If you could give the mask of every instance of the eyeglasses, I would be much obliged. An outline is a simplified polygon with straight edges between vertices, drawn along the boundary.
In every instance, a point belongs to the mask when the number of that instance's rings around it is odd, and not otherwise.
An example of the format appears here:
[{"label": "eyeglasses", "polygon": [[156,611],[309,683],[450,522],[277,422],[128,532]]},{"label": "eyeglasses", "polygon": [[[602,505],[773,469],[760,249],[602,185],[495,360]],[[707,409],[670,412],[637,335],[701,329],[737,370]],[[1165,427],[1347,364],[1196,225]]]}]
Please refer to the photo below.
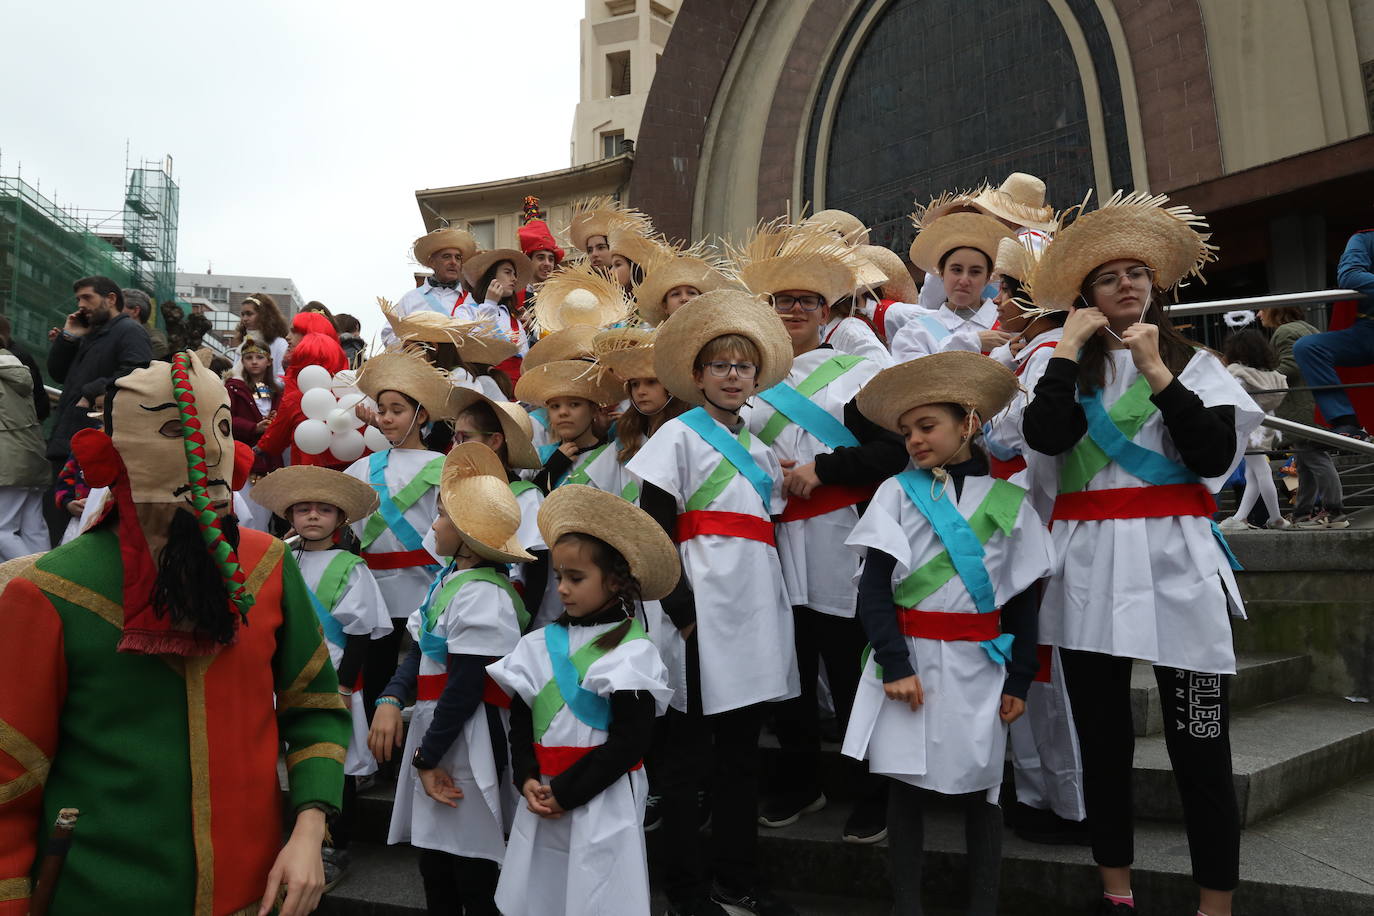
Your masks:
[{"label": "eyeglasses", "polygon": [[495,434],[494,433],[483,431],[474,431],[454,430],[454,440],[455,444],[462,444],[469,441],[480,441]]},{"label": "eyeglasses", "polygon": [[797,304],[806,312],[814,312],[825,303],[824,298],[818,295],[810,295],[796,296],[775,294],[771,297],[774,308],[778,313],[785,314],[792,312]]},{"label": "eyeglasses", "polygon": [[1114,273],[1108,273],[1100,275],[1091,281],[1091,287],[1095,292],[1110,295],[1118,290],[1123,280],[1128,281],[1134,286],[1144,285],[1152,282],[1155,270],[1147,266],[1140,265],[1129,269],[1122,274]]},{"label": "eyeglasses", "polygon": [[751,379],[755,377],[758,367],[750,362],[737,363],[722,361],[714,361],[705,364],[704,368],[714,377],[723,378],[728,377],[733,370],[740,379]]}]

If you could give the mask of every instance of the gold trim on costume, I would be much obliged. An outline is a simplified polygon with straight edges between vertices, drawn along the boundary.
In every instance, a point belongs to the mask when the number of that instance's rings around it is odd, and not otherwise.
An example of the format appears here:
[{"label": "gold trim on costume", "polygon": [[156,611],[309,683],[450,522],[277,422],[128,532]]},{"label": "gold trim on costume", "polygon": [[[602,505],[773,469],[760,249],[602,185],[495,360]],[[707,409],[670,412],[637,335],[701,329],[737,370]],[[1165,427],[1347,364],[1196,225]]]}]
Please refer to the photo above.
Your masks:
[{"label": "gold trim on costume", "polygon": [[286,709],[348,709],[341,696],[336,693],[311,693],[299,691],[290,691],[278,695],[278,711]]},{"label": "gold trim on costume", "polygon": [[[50,761],[38,746],[11,725],[0,718],[0,750],[12,757],[24,768],[25,773],[15,779],[0,786],[0,803],[6,802],[23,794],[32,788],[44,784],[50,769]],[[18,785],[30,779],[32,784]]]},{"label": "gold trim on costume", "polygon": [[248,592],[255,595],[276,566],[284,552],[285,546],[282,541],[274,539],[259,561],[245,581],[245,586]]},{"label": "gold trim on costume", "polygon": [[0,805],[5,804],[36,788],[40,788],[42,784],[33,774],[26,772],[6,783],[0,783]]},{"label": "gold trim on costume", "polygon": [[329,654],[326,642],[321,639],[311,657],[287,689],[281,693],[288,695],[304,693],[309,684],[314,680],[323,666],[329,659]]},{"label": "gold trim on costume", "polygon": [[320,742],[302,748],[287,755],[286,762],[288,772],[301,762],[308,759],[317,758],[324,758],[334,760],[341,764],[345,761],[346,750],[343,746],[330,742]]},{"label": "gold trim on costume", "polygon": [[210,768],[206,703],[206,672],[214,657],[193,657],[184,659],[188,727],[193,835],[197,867],[194,913],[198,916],[211,916],[213,908],[214,872],[214,854],[211,827]]},{"label": "gold trim on costume", "polygon": [[124,623],[124,610],[119,604],[93,590],[80,585],[46,570],[34,567],[21,575],[35,584],[39,589],[78,606],[91,611],[115,627],[122,630]]},{"label": "gold trim on costume", "polygon": [[0,902],[26,899],[31,896],[31,880],[26,877],[0,879]]}]

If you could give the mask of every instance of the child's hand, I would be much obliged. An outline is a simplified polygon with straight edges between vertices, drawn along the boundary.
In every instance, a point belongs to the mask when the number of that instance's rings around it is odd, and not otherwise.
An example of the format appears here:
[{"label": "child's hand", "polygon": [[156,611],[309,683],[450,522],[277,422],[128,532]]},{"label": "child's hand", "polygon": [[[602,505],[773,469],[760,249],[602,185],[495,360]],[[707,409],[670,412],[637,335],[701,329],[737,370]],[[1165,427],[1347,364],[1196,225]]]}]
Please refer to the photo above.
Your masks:
[{"label": "child's hand", "polygon": [[544,817],[554,816],[554,811],[544,802],[543,793],[546,789],[539,780],[531,778],[526,780],[522,787],[522,793],[525,798],[529,810],[539,816]]},{"label": "child's hand", "polygon": [[551,787],[541,785],[538,790],[538,794],[546,809],[550,812],[547,816],[553,818],[561,817],[565,812],[554,796]]},{"label": "child's hand", "polygon": [[1024,713],[1026,708],[1025,700],[1004,693],[1001,698],[1000,717],[1004,723],[1009,724],[1021,717]]},{"label": "child's hand", "polygon": [[569,458],[575,458],[578,453],[578,447],[575,442],[565,441],[559,444],[558,449],[562,453]]},{"label": "child's hand", "polygon": [[924,692],[919,676],[913,675],[884,685],[884,690],[888,699],[907,702],[913,711],[918,710],[924,701]]},{"label": "child's hand", "polygon": [[418,771],[422,786],[429,797],[434,800],[450,807],[457,808],[457,800],[463,798],[463,791],[454,784],[450,775],[447,771],[437,767],[432,769]]},{"label": "child's hand", "polygon": [[402,746],[404,732],[400,707],[388,703],[375,707],[373,720],[368,736],[368,747],[376,760],[383,762],[390,761],[394,749]]}]

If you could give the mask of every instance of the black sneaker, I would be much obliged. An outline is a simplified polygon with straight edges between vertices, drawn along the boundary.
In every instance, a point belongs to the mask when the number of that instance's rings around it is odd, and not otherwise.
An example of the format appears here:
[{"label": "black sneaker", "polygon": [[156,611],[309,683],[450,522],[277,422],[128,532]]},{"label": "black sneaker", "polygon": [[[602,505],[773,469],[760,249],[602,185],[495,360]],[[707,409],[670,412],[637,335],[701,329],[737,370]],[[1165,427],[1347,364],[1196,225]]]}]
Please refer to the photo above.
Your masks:
[{"label": "black sneaker", "polygon": [[710,898],[731,916],[799,916],[798,911],[788,903],[762,888],[750,892],[738,893],[733,892],[716,883],[713,888]]},{"label": "black sneaker", "polygon": [[708,897],[702,897],[696,900],[679,902],[670,902],[664,916],[728,916],[727,912],[718,904]]},{"label": "black sneaker", "polygon": [[698,827],[699,831],[703,832],[710,829],[712,821],[712,810],[709,790],[699,790],[697,799],[698,811]]},{"label": "black sneaker", "polygon": [[847,843],[860,844],[875,844],[885,839],[888,833],[886,821],[886,795],[882,794],[876,798],[865,798],[858,801],[846,820],[842,834],[842,840]]},{"label": "black sneaker", "polygon": [[321,851],[325,881],[322,893],[328,893],[345,878],[351,861],[348,851],[335,849],[331,847],[324,847]]},{"label": "black sneaker", "polygon": [[644,816],[643,829],[646,834],[654,831],[661,826],[662,818],[659,809],[660,796],[652,794],[647,796]]},{"label": "black sneaker", "polygon": [[826,807],[827,800],[824,794],[819,792],[804,791],[783,793],[763,800],[757,822],[764,827],[781,828],[795,823],[804,815],[816,813]]},{"label": "black sneaker", "polygon": [[1013,828],[1015,835],[1029,842],[1045,845],[1092,845],[1086,822],[1074,822],[1061,817],[1049,810],[1037,809],[1018,803],[1013,821]]},{"label": "black sneaker", "polygon": [[1097,906],[1092,912],[1094,916],[1135,916],[1136,912],[1135,908],[1127,904],[1114,902],[1104,897],[1099,899]]}]

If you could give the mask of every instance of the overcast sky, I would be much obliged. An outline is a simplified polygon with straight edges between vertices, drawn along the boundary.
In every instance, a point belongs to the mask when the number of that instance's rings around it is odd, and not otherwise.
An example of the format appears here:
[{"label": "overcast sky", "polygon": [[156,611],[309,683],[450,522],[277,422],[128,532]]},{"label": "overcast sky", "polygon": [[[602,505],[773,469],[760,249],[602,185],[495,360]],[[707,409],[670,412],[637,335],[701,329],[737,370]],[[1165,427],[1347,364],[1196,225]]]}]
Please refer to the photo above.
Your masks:
[{"label": "overcast sky", "polygon": [[21,174],[60,203],[93,210],[122,207],[126,140],[131,160],[174,158],[173,177],[181,187],[178,269],[293,278],[304,297],[359,316],[368,338],[381,324],[374,297],[397,298],[412,282],[408,246],[424,229],[413,193],[418,189],[486,181],[567,167],[572,116],[578,99],[578,25],[585,5],[577,0],[396,0],[382,5],[344,0],[238,0],[231,4],[154,0],[70,0],[60,3],[6,3],[4,52],[0,61],[0,174]]}]

